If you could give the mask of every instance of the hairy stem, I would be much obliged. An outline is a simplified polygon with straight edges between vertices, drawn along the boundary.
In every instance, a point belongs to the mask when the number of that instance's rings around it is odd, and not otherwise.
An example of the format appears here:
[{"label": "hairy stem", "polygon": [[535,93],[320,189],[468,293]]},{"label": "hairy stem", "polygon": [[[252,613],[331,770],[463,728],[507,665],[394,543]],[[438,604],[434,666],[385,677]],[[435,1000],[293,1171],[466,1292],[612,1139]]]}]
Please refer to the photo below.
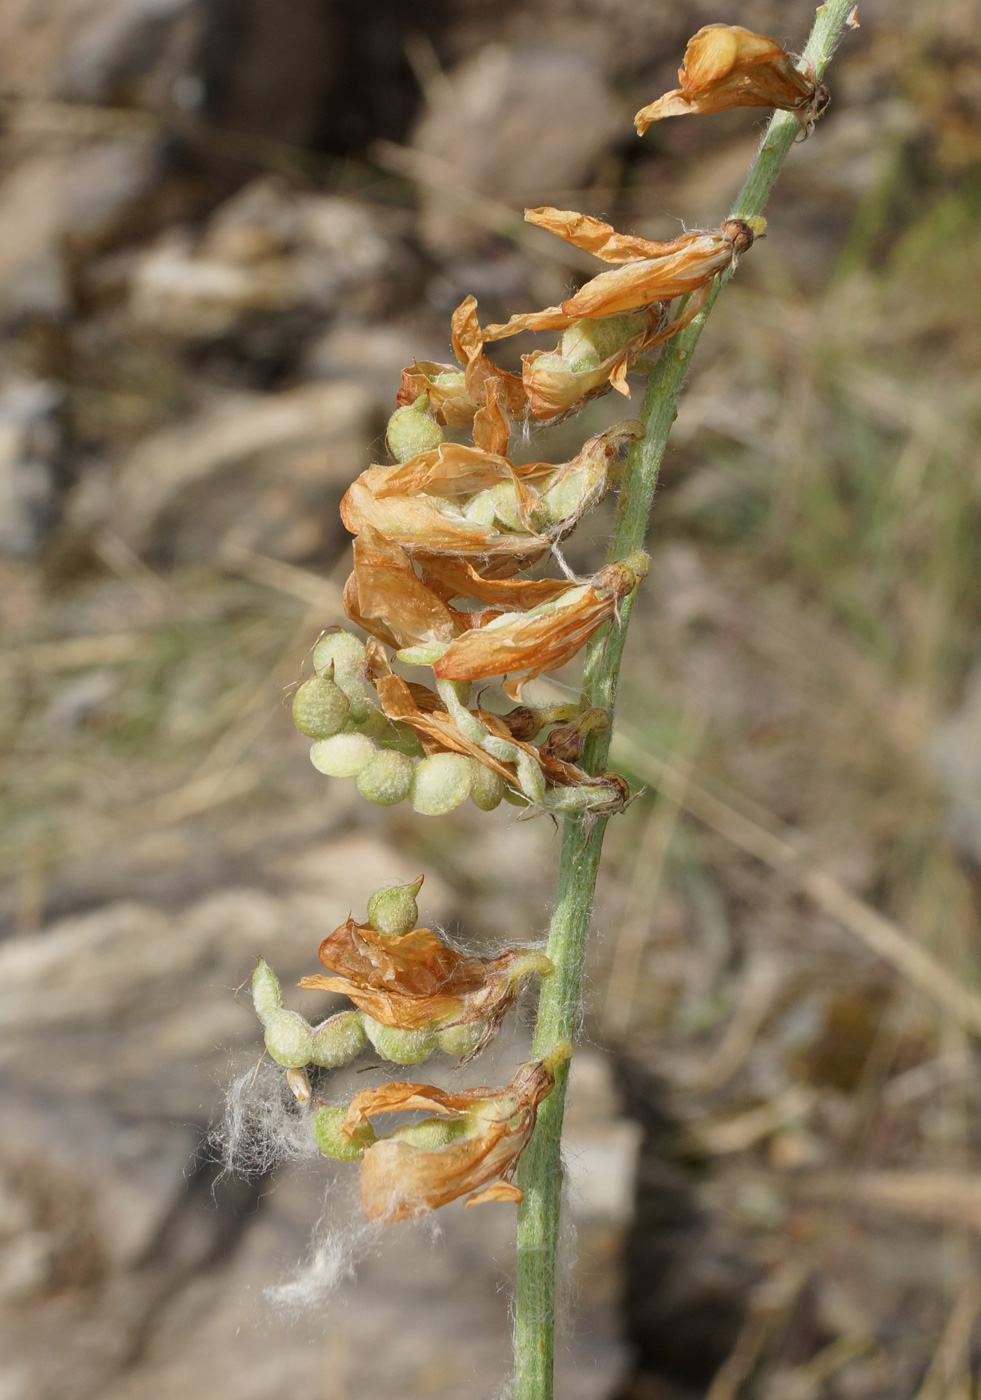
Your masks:
[{"label": "hairy stem", "polygon": [[[540,1107],[535,1135],[521,1159],[518,1181],[525,1195],[518,1212],[518,1263],[515,1339],[515,1400],[551,1400],[553,1392],[555,1263],[558,1238],[562,1173],[560,1147],[568,1064],[559,1067],[553,1092]],[[574,1039],[579,1012],[582,974],[606,819],[588,825],[581,817],[567,816],[564,821],[557,892],[547,950],[555,970],[543,981],[534,1041],[534,1056],[545,1056],[559,1038]],[[685,330],[666,343],[648,379],[640,417],[646,432],[631,448],[622,486],[607,560],[615,561],[642,548],[662,458],[693,352],[721,286],[717,283],[705,307]],[[792,113],[776,112],[768,125],[761,148],[729,216],[747,218],[761,214],[780,169],[800,128]],[[623,604],[620,622],[596,635],[587,650],[584,680],[584,703],[613,713],[622,657],[636,591]],[[830,0],[820,7],[803,56],[821,77],[843,32],[853,0]],[[588,739],[584,765],[593,774],[605,769],[613,727]]]}]

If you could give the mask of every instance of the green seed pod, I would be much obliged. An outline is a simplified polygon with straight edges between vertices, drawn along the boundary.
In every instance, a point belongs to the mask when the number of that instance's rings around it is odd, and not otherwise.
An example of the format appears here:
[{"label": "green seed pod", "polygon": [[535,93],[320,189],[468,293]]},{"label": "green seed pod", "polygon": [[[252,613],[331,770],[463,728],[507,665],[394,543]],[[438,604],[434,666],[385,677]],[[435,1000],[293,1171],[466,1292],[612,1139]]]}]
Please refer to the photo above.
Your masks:
[{"label": "green seed pod", "polygon": [[357,733],[344,733],[316,741],[311,747],[310,758],[314,767],[327,776],[336,777],[355,777],[377,752],[375,745],[367,736]]},{"label": "green seed pod", "polygon": [[260,958],[252,976],[251,989],[254,1009],[263,1026],[267,1026],[273,1017],[282,1010],[283,1002],[279,980],[266,962]]},{"label": "green seed pod", "polygon": [[388,1135],[388,1139],[402,1141],[422,1150],[437,1150],[462,1137],[466,1136],[470,1126],[464,1119],[451,1120],[437,1117],[432,1117],[415,1124],[403,1124]]},{"label": "green seed pod", "polygon": [[386,445],[397,462],[403,463],[421,453],[435,449],[445,440],[442,429],[429,412],[429,396],[423,393],[412,403],[396,410],[389,419],[386,434]]},{"label": "green seed pod", "polygon": [[429,756],[418,763],[414,771],[410,795],[411,804],[417,812],[426,815],[440,815],[450,812],[464,802],[469,794],[472,782],[471,760],[463,755],[452,753],[440,753]]},{"label": "green seed pod", "polygon": [[519,532],[525,531],[527,527],[521,517],[514,485],[511,481],[503,481],[489,489],[487,493],[492,502],[496,519],[509,530]]},{"label": "green seed pod", "polygon": [[419,1063],[433,1053],[436,1047],[435,1037],[432,1033],[385,1026],[365,1014],[364,1025],[367,1037],[381,1057],[398,1064],[407,1065]]},{"label": "green seed pod", "polygon": [[634,313],[579,321],[565,331],[560,342],[559,352],[567,368],[575,373],[586,372],[596,368],[611,355],[620,350],[645,330],[647,319],[644,314]]},{"label": "green seed pod", "polygon": [[310,1059],[312,1063],[324,1068],[335,1068],[350,1063],[364,1048],[367,1042],[362,1012],[348,1009],[332,1017],[313,1030]]},{"label": "green seed pod", "polygon": [[327,671],[333,662],[333,679],[347,696],[351,707],[350,718],[357,723],[363,722],[372,711],[371,689],[366,678],[366,648],[352,633],[339,630],[327,634],[317,643],[313,653],[313,665],[318,674]]},{"label": "green seed pod", "polygon": [[265,1042],[268,1052],[276,1062],[289,1068],[300,1068],[310,1063],[313,1046],[313,1038],[311,1028],[299,1013],[282,1009],[270,1019],[266,1027]]},{"label": "green seed pod", "polygon": [[506,785],[504,779],[497,773],[475,759],[471,759],[472,768],[471,799],[478,808],[484,811],[494,810],[503,799]]},{"label": "green seed pod", "polygon": [[368,922],[381,934],[392,937],[402,937],[414,930],[418,922],[419,913],[416,897],[423,883],[423,875],[412,882],[380,889],[369,898],[367,909]]},{"label": "green seed pod", "polygon": [[437,1044],[444,1053],[461,1058],[471,1054],[480,1042],[485,1030],[483,1023],[478,1022],[465,1025],[454,1025],[437,1033]]},{"label": "green seed pod", "polygon": [[341,732],[349,721],[351,705],[347,696],[327,673],[312,676],[300,686],[294,697],[292,709],[293,722],[301,733],[315,739],[325,739]]},{"label": "green seed pod", "polygon": [[357,786],[362,795],[375,805],[390,806],[404,801],[409,795],[415,766],[412,759],[394,750],[377,752],[357,773]]},{"label": "green seed pod", "polygon": [[366,1148],[377,1139],[371,1123],[361,1123],[352,1141],[348,1141],[341,1136],[340,1129],[346,1117],[347,1109],[343,1106],[321,1106],[311,1118],[311,1129],[317,1148],[324,1156],[341,1161],[355,1161],[361,1158]]},{"label": "green seed pod", "polygon": [[521,808],[525,808],[529,806],[529,800],[510,786],[506,786],[503,796],[505,801],[510,805]]}]

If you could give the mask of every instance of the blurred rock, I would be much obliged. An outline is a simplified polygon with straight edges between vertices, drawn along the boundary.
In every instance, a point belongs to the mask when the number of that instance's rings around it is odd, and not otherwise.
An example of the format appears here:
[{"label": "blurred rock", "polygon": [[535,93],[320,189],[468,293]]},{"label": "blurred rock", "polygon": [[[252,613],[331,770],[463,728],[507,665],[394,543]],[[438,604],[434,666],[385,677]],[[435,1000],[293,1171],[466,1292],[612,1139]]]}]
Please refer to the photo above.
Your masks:
[{"label": "blurred rock", "polygon": [[62,397],[56,387],[48,382],[19,376],[0,382],[0,554],[24,558],[34,555],[54,514],[55,470],[62,447],[62,436],[58,413]]},{"label": "blurred rock", "polygon": [[950,839],[959,850],[975,862],[981,864],[981,668],[976,668],[969,677],[960,709],[938,725],[928,743],[927,754],[948,803],[947,827]]},{"label": "blurred rock", "polygon": [[67,257],[81,245],[92,245],[109,237],[115,224],[158,179],[158,147],[154,141],[137,138],[98,142],[75,149],[36,153],[22,160],[0,181],[0,319],[9,321],[31,312],[59,318],[67,313],[71,300]]},{"label": "blurred rock", "polygon": [[112,101],[124,93],[134,105],[151,106],[166,100],[171,86],[193,60],[202,29],[203,7],[199,0],[54,0],[40,7],[32,0],[10,0],[0,10],[0,85],[4,92],[27,98],[54,98],[92,103]]},{"label": "blurred rock", "polygon": [[300,193],[274,176],[253,181],[218,209],[199,239],[189,229],[172,229],[140,258],[131,276],[131,314],[139,325],[170,336],[192,340],[218,338],[238,331],[249,316],[279,314],[305,309],[321,318],[335,309],[342,290],[353,285],[361,289],[392,267],[394,251],[369,212],[352,200]]},{"label": "blurred rock", "polygon": [[[438,158],[459,178],[459,185],[517,208],[527,203],[539,205],[561,199],[567,190],[580,186],[616,134],[630,129],[598,67],[575,49],[541,47],[520,49],[490,43],[430,89],[428,108],[415,133],[413,145],[426,156]],[[435,189],[424,192],[421,235],[432,250],[445,254],[456,252],[474,240],[474,224],[460,220],[445,196]]]},{"label": "blurred rock", "polygon": [[122,465],[113,485],[94,480],[77,495],[70,514],[77,529],[108,523],[136,550],[166,547],[184,560],[216,557],[226,543],[288,558],[302,558],[341,534],[334,507],[341,491],[362,470],[367,438],[373,435],[373,395],[357,381],[307,385],[277,394],[227,394],[192,418],[145,439]]}]

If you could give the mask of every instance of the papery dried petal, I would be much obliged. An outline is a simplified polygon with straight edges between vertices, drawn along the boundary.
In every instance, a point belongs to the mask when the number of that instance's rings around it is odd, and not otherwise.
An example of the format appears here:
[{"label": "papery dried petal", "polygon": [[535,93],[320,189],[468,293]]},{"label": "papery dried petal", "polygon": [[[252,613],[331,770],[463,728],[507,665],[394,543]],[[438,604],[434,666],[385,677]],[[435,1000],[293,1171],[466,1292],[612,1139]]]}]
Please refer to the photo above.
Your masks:
[{"label": "papery dried petal", "polygon": [[409,1031],[478,1024],[484,1029],[467,1056],[475,1054],[494,1033],[514,1001],[520,980],[531,973],[546,974],[552,967],[545,955],[523,948],[509,948],[492,958],[465,955],[447,946],[430,929],[422,928],[397,936],[380,933],[369,923],[359,924],[351,916],[321,943],[319,957],[332,976],[312,975],[301,980],[300,987],[339,992],[349,997],[358,1008],[383,1025]]},{"label": "papery dried petal", "polygon": [[[350,486],[341,503],[342,521],[354,535],[370,529],[413,554],[471,556],[491,563],[509,560],[528,563],[574,526],[581,515],[601,498],[614,478],[614,468],[628,443],[642,432],[638,424],[628,421],[588,440],[575,459],[560,465],[538,462],[514,464],[505,456],[480,448],[448,443],[397,466],[372,465]],[[392,615],[378,614],[391,635]],[[359,617],[368,616],[359,592],[357,607]],[[570,494],[569,482],[579,483]]]},{"label": "papery dried petal", "polygon": [[503,687],[514,698],[520,698],[521,685],[546,671],[557,669],[571,659],[602,624],[614,615],[623,599],[635,588],[642,575],[623,563],[601,570],[594,583],[570,587],[560,599],[530,613],[503,614],[455,639],[433,668],[437,678],[460,681],[525,672],[523,679]]},{"label": "papery dried petal", "polygon": [[382,1139],[367,1147],[362,1158],[361,1201],[367,1218],[386,1224],[417,1217],[472,1192],[468,1205],[490,1200],[520,1201],[522,1193],[507,1182],[534,1130],[538,1105],[553,1090],[557,1066],[572,1050],[562,1041],[549,1058],[524,1065],[503,1089],[480,1088],[453,1095],[430,1086],[396,1082],[356,1094],[341,1130],[341,1137],[353,1141],[368,1121],[379,1114],[417,1109],[471,1121],[469,1135],[428,1150],[403,1141]]},{"label": "papery dried petal", "polygon": [[664,244],[616,233],[611,226],[572,212],[547,209],[526,211],[532,222],[543,223],[566,240],[591,251],[603,246],[603,259],[624,265],[589,280],[572,298],[540,312],[515,315],[505,324],[485,327],[484,340],[497,340],[524,330],[564,330],[583,318],[605,317],[633,311],[698,290],[735,263],[738,256],[754,242],[754,229],[742,220],[727,220],[717,232],[692,232]]},{"label": "papery dried petal", "polygon": [[743,28],[719,23],[703,27],[689,40],[679,78],[681,86],[640,110],[634,119],[638,133],[642,135],[651,123],[668,116],[715,112],[738,106],[770,107],[794,111],[805,126],[828,102],[827,88],[816,81],[812,65],[800,68],[776,41]]},{"label": "papery dried petal", "polygon": [[344,595],[345,607],[351,620],[390,645],[400,648],[436,641],[447,641],[471,627],[470,617],[449,607],[416,573],[409,557],[398,545],[387,539],[370,525],[365,525],[354,542],[354,569]]}]

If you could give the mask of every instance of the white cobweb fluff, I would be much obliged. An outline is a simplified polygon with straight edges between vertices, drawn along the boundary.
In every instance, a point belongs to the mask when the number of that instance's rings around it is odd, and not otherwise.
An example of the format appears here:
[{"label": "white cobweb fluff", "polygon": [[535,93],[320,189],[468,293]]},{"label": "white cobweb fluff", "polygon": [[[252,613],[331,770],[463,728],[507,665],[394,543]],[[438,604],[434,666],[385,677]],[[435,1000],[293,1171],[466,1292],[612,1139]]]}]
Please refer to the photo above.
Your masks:
[{"label": "white cobweb fluff", "polygon": [[284,1072],[279,1065],[263,1059],[258,1065],[254,1063],[233,1079],[226,1091],[223,1114],[209,1134],[209,1145],[222,1167],[222,1176],[252,1177],[265,1175],[275,1167],[286,1162],[320,1157],[310,1130],[308,1117],[303,1113],[288,1086]]},{"label": "white cobweb fluff", "polygon": [[354,1278],[358,1266],[376,1244],[382,1227],[364,1220],[348,1219],[341,1227],[324,1212],[313,1230],[307,1255],[282,1283],[267,1286],[263,1291],[265,1299],[277,1310],[292,1319],[315,1307],[320,1307],[343,1282]]}]

